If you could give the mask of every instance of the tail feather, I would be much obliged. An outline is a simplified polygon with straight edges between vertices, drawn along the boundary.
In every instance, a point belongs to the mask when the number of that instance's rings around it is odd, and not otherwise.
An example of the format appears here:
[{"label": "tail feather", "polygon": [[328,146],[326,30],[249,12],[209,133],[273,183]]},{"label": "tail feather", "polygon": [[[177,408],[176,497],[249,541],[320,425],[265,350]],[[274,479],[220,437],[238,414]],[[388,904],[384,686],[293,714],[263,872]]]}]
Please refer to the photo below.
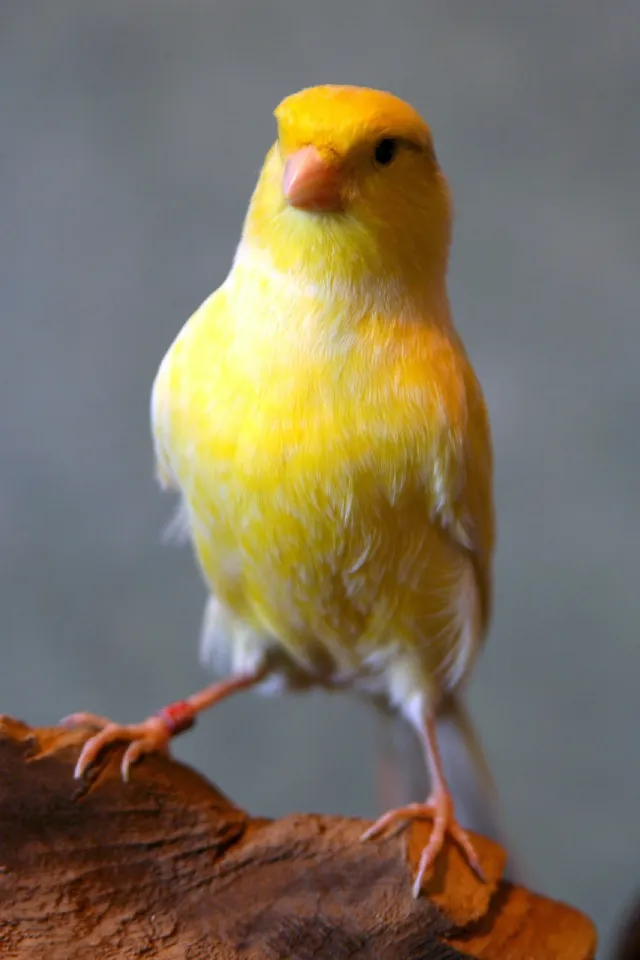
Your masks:
[{"label": "tail feather", "polygon": [[459,696],[449,695],[443,702],[438,715],[438,732],[445,773],[457,804],[458,814],[462,824],[501,843],[505,838],[500,814],[498,791],[476,730],[464,702]]}]

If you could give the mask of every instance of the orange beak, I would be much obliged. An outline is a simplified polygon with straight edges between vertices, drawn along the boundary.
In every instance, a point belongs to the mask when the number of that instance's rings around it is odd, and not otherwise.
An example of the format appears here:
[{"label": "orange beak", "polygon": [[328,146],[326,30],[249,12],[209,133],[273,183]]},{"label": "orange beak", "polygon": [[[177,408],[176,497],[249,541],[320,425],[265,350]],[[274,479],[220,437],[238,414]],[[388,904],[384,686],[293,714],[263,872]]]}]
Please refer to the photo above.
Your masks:
[{"label": "orange beak", "polygon": [[342,206],[339,177],[336,168],[324,159],[315,147],[307,146],[300,149],[286,160],[283,181],[283,193],[288,204],[301,210],[320,212],[338,212]]}]

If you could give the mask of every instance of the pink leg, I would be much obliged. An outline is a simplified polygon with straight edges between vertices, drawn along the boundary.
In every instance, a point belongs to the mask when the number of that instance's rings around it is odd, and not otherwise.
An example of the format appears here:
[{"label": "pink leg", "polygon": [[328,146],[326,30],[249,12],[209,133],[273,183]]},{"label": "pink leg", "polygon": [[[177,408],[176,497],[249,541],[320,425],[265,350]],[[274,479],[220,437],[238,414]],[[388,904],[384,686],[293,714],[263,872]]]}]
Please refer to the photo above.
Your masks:
[{"label": "pink leg", "polygon": [[380,835],[397,820],[409,820],[426,818],[433,820],[433,829],[428,843],[422,853],[418,871],[413,888],[414,898],[419,896],[425,874],[432,865],[443,846],[447,832],[458,843],[465,853],[471,867],[481,879],[485,878],[477,855],[468,835],[456,820],[453,803],[444,774],[437,742],[435,716],[430,712],[426,712],[421,732],[432,785],[431,794],[425,803],[413,803],[403,807],[391,810],[378,819],[363,835],[361,839],[365,841]]},{"label": "pink leg", "polygon": [[197,715],[233,693],[253,686],[266,676],[266,669],[261,668],[252,672],[232,677],[227,680],[213,684],[183,700],[172,703],[139,724],[120,725],[88,713],[75,713],[64,718],[61,722],[66,725],[73,726],[88,724],[102,728],[99,732],[88,739],[83,748],[75,768],[74,777],[80,779],[106,746],[117,741],[129,741],[129,745],[124,754],[121,766],[123,780],[128,781],[131,766],[146,753],[166,751],[171,738],[190,728],[195,722]]}]

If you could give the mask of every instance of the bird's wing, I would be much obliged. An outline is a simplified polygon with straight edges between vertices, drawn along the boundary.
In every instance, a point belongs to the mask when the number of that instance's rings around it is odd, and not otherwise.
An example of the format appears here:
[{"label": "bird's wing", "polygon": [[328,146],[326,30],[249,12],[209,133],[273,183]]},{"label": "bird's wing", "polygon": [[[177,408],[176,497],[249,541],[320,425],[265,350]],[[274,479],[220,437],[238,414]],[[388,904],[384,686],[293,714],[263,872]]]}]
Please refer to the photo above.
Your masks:
[{"label": "bird's wing", "polygon": [[487,626],[491,614],[492,598],[492,562],[495,539],[495,523],[493,499],[493,452],[489,416],[480,384],[461,344],[457,343],[455,364],[458,382],[457,403],[453,403],[453,423],[447,431],[447,440],[444,447],[448,461],[448,469],[452,482],[445,486],[446,494],[437,505],[436,514],[447,531],[470,555],[474,566],[481,599],[483,628]]},{"label": "bird's wing", "polygon": [[167,425],[171,416],[170,366],[171,358],[170,350],[162,362],[155,379],[151,395],[151,423],[153,442],[156,478],[163,489],[178,491],[179,486],[171,465],[168,444],[168,430]]},{"label": "bird's wing", "polygon": [[[180,419],[179,412],[182,406],[181,397],[184,391],[184,384],[189,378],[188,362],[185,358],[185,347],[203,319],[212,313],[221,300],[219,288],[207,298],[189,318],[171,345],[161,363],[155,378],[151,392],[150,413],[154,452],[156,478],[162,488],[182,494],[172,461],[176,424]],[[168,542],[184,543],[189,537],[189,522],[187,504],[181,495],[172,518],[164,530],[163,539]]]},{"label": "bird's wing", "polygon": [[[181,412],[185,403],[185,395],[190,388],[189,384],[198,379],[198,368],[194,368],[194,360],[199,355],[192,345],[202,342],[203,338],[198,336],[203,322],[211,326],[214,319],[224,311],[226,303],[222,287],[218,287],[190,316],[168,349],[158,369],[151,392],[150,409],[151,426],[154,446],[156,476],[161,486],[166,489],[179,491],[180,487],[171,461],[176,432],[180,430]],[[212,333],[209,339],[215,343],[215,337]]]},{"label": "bird's wing", "polygon": [[468,361],[466,367],[467,425],[465,459],[465,473],[462,494],[462,500],[467,517],[468,528],[483,605],[483,620],[485,627],[491,615],[492,599],[492,566],[495,541],[495,520],[493,496],[493,450],[488,410],[480,385]]}]

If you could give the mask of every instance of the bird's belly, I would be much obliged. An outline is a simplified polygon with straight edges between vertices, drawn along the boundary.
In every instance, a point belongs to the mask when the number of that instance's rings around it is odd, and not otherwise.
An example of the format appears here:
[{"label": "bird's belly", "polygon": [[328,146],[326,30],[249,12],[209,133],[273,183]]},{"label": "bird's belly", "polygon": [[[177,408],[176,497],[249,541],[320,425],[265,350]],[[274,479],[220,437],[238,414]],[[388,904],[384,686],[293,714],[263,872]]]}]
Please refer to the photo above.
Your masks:
[{"label": "bird's belly", "polygon": [[[261,343],[261,351],[238,350],[231,355],[217,340],[215,352],[206,339],[197,339],[197,325],[174,346],[163,363],[154,388],[155,437],[160,463],[182,493],[198,558],[216,603],[215,643],[234,651],[247,648],[257,657],[267,648],[285,656],[301,674],[323,682],[384,674],[392,663],[415,675],[418,685],[442,674],[454,682],[479,636],[477,590],[468,556],[446,529],[443,503],[456,497],[457,477],[449,447],[448,406],[438,389],[424,395],[429,372],[419,363],[410,375],[407,364],[361,349],[345,360],[339,372],[311,352]],[[235,668],[251,659],[232,657]]]},{"label": "bird's belly", "polygon": [[213,468],[210,460],[208,470],[192,475],[187,496],[192,537],[202,569],[218,604],[230,615],[235,638],[225,637],[223,643],[248,644],[252,652],[261,643],[282,655],[311,681],[338,684],[358,679],[376,693],[376,677],[385,676],[389,665],[399,659],[424,682],[459,666],[458,650],[466,641],[460,599],[466,583],[467,561],[446,534],[430,522],[422,485],[407,478],[401,488],[393,488],[371,467],[333,464],[301,470],[281,461],[278,470],[243,472],[237,469]]}]

